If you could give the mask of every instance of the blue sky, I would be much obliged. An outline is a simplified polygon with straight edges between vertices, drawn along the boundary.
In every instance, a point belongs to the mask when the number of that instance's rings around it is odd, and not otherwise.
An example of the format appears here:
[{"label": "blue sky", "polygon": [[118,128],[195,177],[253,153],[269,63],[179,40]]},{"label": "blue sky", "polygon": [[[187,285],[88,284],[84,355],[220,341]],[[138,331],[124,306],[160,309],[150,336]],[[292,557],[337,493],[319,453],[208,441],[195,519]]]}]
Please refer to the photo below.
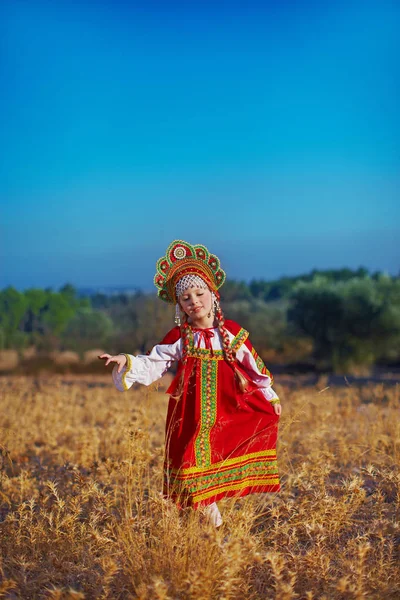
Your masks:
[{"label": "blue sky", "polygon": [[151,289],[155,262],[174,238],[205,244],[220,257],[229,277],[248,280],[299,274],[315,268],[359,267],[398,273],[400,265],[399,238],[399,49],[400,7],[393,1],[352,0],[332,3],[298,2],[64,2],[5,0],[2,5],[0,125],[3,139],[0,166],[0,287],[57,287],[68,281],[78,285],[130,285]]}]

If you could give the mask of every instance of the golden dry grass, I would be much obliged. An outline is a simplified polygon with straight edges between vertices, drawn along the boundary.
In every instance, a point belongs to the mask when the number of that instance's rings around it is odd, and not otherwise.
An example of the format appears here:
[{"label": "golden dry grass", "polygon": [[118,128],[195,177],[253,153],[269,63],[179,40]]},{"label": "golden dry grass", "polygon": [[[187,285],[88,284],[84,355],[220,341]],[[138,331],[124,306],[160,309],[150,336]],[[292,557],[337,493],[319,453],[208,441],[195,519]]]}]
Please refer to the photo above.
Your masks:
[{"label": "golden dry grass", "polygon": [[17,350],[0,350],[0,372],[6,372],[16,368],[19,363],[19,358]]},{"label": "golden dry grass", "polygon": [[179,512],[161,497],[164,422],[167,398],[154,390],[142,388],[122,395],[112,388],[109,377],[71,377],[53,376],[43,380],[16,376],[0,378],[0,484],[0,599],[98,599],[193,600],[390,599],[400,598],[399,543],[400,449],[399,388],[378,386],[319,391],[315,388],[277,389],[283,399],[284,411],[280,428],[279,462],[283,485],[280,495],[256,496],[219,503],[226,523],[223,530],[214,530],[197,511]]}]

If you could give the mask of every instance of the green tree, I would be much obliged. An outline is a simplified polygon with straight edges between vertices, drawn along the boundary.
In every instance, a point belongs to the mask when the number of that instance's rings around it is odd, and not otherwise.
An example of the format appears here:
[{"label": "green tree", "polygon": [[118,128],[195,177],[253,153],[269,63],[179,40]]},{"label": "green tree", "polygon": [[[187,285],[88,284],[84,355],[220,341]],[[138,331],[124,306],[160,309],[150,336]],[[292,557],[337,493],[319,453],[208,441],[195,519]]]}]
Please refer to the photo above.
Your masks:
[{"label": "green tree", "polygon": [[249,285],[250,292],[254,298],[265,299],[268,295],[271,287],[271,283],[264,280],[252,280]]},{"label": "green tree", "polygon": [[[13,337],[16,335],[27,306],[27,301],[23,293],[18,292],[14,287],[8,287],[0,292],[0,343],[1,347],[13,347]],[[18,337],[18,346],[21,345],[22,339],[20,335]]]},{"label": "green tree", "polygon": [[41,322],[41,316],[47,307],[48,295],[43,289],[30,289],[25,292],[26,304],[26,309],[23,321],[23,328],[25,332],[31,333],[36,332],[43,333],[43,325]]},{"label": "green tree", "polygon": [[73,304],[75,302],[77,294],[76,288],[71,284],[70,283],[66,283],[65,285],[60,288],[59,293],[66,297],[69,301],[70,304]]},{"label": "green tree", "polygon": [[228,302],[246,300],[250,300],[252,296],[251,292],[249,288],[245,282],[241,281],[227,280],[224,285],[221,289],[221,300],[224,302]]},{"label": "green tree", "polygon": [[109,340],[113,332],[113,321],[102,311],[94,310],[90,308],[80,308],[74,316],[69,321],[61,337],[63,344],[66,348],[75,350],[81,352],[93,348],[104,346]]},{"label": "green tree", "polygon": [[70,306],[77,309],[80,308],[85,308],[83,307],[89,308],[91,305],[90,299],[87,297],[78,297],[76,288],[70,283],[66,283],[63,287],[60,288],[59,292],[68,302]]},{"label": "green tree", "polygon": [[292,295],[292,304],[288,311],[288,320],[295,325],[299,332],[313,338],[315,357],[319,362],[332,359],[333,351],[339,342],[338,338],[342,330],[341,324],[343,320],[343,308],[339,292],[324,277],[315,277],[311,283],[301,282],[296,286]]},{"label": "green tree", "polygon": [[320,363],[330,364],[337,372],[358,366],[369,366],[387,353],[387,349],[393,346],[400,334],[400,298],[399,281],[390,278],[375,280],[365,276],[339,282],[329,282],[326,278],[318,277],[308,283],[302,282],[297,285],[292,295],[292,304],[288,314],[289,321],[295,325],[299,331],[311,337],[314,342],[315,359]]},{"label": "green tree", "polygon": [[68,322],[74,315],[76,311],[75,307],[71,306],[68,297],[67,297],[60,293],[52,292],[48,292],[46,304],[44,308],[42,320],[45,331],[56,336],[60,335],[66,327]]}]

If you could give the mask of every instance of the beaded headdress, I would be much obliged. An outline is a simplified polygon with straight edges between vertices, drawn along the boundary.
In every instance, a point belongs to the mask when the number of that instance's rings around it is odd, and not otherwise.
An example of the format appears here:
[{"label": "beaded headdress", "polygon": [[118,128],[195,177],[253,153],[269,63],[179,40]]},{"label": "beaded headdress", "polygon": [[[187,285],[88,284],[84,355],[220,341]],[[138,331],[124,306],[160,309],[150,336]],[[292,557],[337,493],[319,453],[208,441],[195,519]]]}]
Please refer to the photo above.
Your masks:
[{"label": "beaded headdress", "polygon": [[200,276],[193,274],[185,275],[179,279],[175,287],[175,294],[177,299],[184,294],[187,290],[191,288],[204,289],[208,289],[208,285]]},{"label": "beaded headdress", "polygon": [[158,260],[156,266],[156,274],[154,278],[154,283],[158,290],[158,296],[163,300],[172,304],[177,304],[176,285],[181,278],[186,275],[198,275],[207,284],[211,291],[216,292],[223,284],[226,278],[226,274],[220,267],[220,261],[215,255],[211,254],[205,246],[201,245],[193,245],[181,240],[175,240],[168,247],[165,255]]}]

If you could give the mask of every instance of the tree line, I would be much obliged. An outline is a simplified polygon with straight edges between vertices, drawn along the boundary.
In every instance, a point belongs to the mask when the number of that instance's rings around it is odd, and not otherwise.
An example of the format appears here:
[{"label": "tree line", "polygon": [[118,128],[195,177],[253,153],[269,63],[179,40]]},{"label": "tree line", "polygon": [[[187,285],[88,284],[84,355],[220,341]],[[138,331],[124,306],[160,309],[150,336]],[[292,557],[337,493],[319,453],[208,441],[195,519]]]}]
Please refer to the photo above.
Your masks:
[{"label": "tree line", "polygon": [[[303,364],[311,368],[330,369],[338,372],[378,364],[398,364],[400,360],[400,278],[380,273],[371,274],[365,269],[361,268],[355,271],[348,269],[316,271],[297,277],[283,277],[275,281],[253,280],[249,283],[241,281],[228,280],[221,290],[221,300],[226,318],[234,319],[250,331],[253,344],[268,363]],[[93,348],[103,348],[111,352],[145,352],[158,342],[173,325],[174,308],[160,301],[154,294],[141,293],[108,295],[98,293],[82,298],[70,283],[57,290],[30,289],[21,292],[11,287],[0,290],[0,350],[10,348],[21,350],[32,345],[44,353],[54,350],[73,350],[80,353]]]}]

